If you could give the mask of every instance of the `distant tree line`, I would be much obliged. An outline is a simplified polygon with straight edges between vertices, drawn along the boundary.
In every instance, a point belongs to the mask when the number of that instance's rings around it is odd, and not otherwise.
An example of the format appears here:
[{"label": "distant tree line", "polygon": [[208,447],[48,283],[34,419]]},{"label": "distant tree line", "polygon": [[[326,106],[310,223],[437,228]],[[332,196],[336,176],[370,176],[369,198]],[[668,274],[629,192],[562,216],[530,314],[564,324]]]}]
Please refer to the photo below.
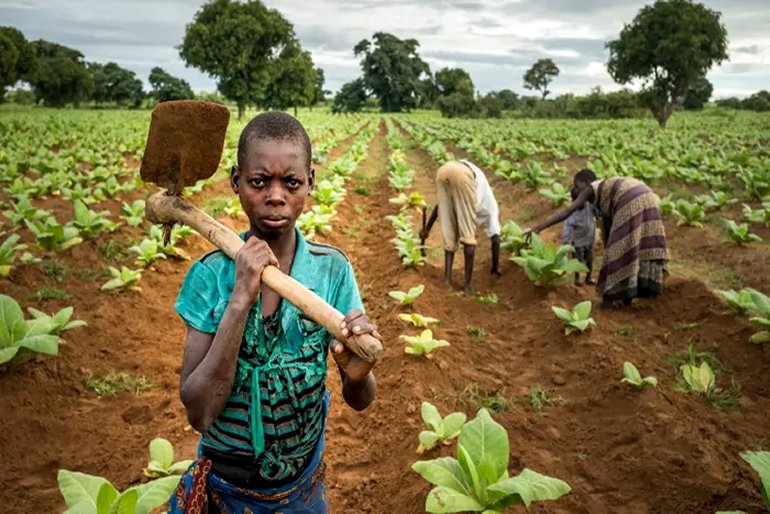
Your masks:
[{"label": "distant tree line", "polygon": [[766,90],[761,90],[747,98],[743,99],[740,99],[736,97],[730,97],[718,100],[715,102],[718,106],[735,109],[756,111],[759,112],[765,112],[770,111],[770,92]]}]

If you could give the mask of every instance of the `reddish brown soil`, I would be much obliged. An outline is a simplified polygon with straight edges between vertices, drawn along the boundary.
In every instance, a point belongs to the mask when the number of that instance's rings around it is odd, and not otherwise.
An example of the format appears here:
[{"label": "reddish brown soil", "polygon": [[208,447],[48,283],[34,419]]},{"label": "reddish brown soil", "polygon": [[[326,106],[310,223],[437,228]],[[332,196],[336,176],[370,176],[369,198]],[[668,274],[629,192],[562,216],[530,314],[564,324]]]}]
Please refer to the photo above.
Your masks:
[{"label": "reddish brown soil", "polygon": [[[512,263],[504,261],[502,278],[489,277],[489,247],[479,246],[475,287],[499,295],[499,305],[482,305],[469,298],[448,292],[441,282],[441,252],[430,252],[430,264],[413,271],[402,267],[390,242],[394,230],[383,216],[394,212],[384,171],[388,150],[382,133],[373,142],[335,222],[335,232],[324,239],[344,249],[353,261],[369,313],[380,326],[387,348],[377,368],[378,400],[363,414],[344,406],[336,373],[329,373],[333,402],[328,430],[327,475],[331,512],[419,514],[430,486],[410,470],[422,423],[419,417],[420,401],[432,401],[444,413],[457,409],[473,415],[479,403],[463,391],[472,386],[508,401],[506,408],[493,416],[507,428],[511,442],[511,472],[527,467],[568,481],[574,490],[560,501],[532,506],[534,513],[702,513],[740,509],[753,513],[761,510],[758,479],[737,453],[769,444],[766,438],[770,419],[770,349],[745,342],[752,331],[743,317],[723,314],[724,308],[701,281],[675,274],[661,299],[641,302],[629,311],[594,311],[597,328],[584,335],[566,337],[549,307],[554,304],[568,306],[596,295],[590,289],[568,286],[536,289]],[[0,377],[0,455],[6,477],[0,500],[11,513],[59,512],[63,506],[56,484],[56,469],[65,468],[105,476],[122,488],[141,479],[148,441],[158,435],[173,441],[179,458],[192,458],[197,436],[188,427],[176,390],[185,329],[173,310],[173,302],[190,263],[165,260],[142,277],[142,293],[103,294],[98,291],[103,278],[91,283],[71,275],[55,285],[38,266],[18,267],[0,288],[24,304],[48,311],[70,305],[89,326],[66,333],[60,355],[12,364]],[[675,391],[676,369],[665,360],[691,342],[701,351],[713,351],[730,371],[720,376],[720,387],[729,388],[731,377],[741,386],[741,410],[717,411],[700,398]],[[452,343],[428,360],[405,356],[399,334],[416,332],[395,319],[399,311],[386,292],[420,284],[427,286],[413,310],[442,320],[438,335]],[[102,400],[82,385],[92,371],[99,376],[115,370],[145,375],[158,387],[139,397],[128,394]],[[528,207],[540,218],[549,209],[506,183],[492,180],[506,219]],[[629,391],[618,382],[625,359],[660,379],[659,387],[639,393]],[[58,256],[72,269],[92,269],[106,265],[95,243],[85,243]],[[418,174],[415,183],[432,201],[435,164],[417,147],[407,153]],[[544,417],[536,414],[524,397],[537,384],[566,402],[544,407]],[[70,300],[35,303],[27,295],[49,282],[73,295]],[[201,239],[191,237],[183,248],[196,258],[210,248]],[[193,200],[200,205],[205,198],[227,194],[227,182],[221,182]],[[682,248],[702,253],[686,232],[672,231]],[[733,266],[718,246],[707,257],[713,266]],[[466,330],[469,325],[485,329],[485,340],[472,343]],[[360,182],[373,192],[368,198],[351,192]],[[428,243],[439,247],[437,228]],[[428,457],[453,454],[453,446]],[[756,276],[769,271],[765,260]],[[685,331],[683,323],[700,323]],[[243,219],[231,224],[243,228]]]}]

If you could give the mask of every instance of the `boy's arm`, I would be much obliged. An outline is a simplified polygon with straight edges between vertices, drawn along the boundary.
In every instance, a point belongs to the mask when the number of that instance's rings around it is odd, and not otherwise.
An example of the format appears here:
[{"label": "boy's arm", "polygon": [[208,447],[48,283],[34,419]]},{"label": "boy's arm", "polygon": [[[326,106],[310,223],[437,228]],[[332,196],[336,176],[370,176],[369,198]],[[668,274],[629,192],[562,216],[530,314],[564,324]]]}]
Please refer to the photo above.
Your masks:
[{"label": "boy's arm", "polygon": [[[374,401],[376,395],[376,382],[372,369],[374,365],[358,357],[342,343],[336,339],[331,342],[330,349],[340,371],[343,387],[343,397],[348,405],[359,412],[365,409]],[[366,315],[357,309],[346,316],[341,325],[342,330],[345,335],[352,334],[357,335],[370,334],[377,338],[381,339],[376,326],[371,323]]]}]

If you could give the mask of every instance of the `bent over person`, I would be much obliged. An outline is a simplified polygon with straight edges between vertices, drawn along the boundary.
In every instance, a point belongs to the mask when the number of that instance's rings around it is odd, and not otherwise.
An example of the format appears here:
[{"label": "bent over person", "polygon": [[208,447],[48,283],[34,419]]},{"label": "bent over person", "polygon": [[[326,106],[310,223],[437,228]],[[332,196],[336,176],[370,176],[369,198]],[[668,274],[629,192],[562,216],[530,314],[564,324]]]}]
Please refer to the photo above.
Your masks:
[{"label": "bent over person", "polygon": [[599,180],[591,169],[584,169],[575,174],[573,182],[578,196],[570,206],[533,228],[532,232],[537,233],[568,218],[572,214],[592,202],[602,215],[603,227],[604,253],[597,288],[604,306],[630,306],[634,298],[657,296],[662,293],[667,264],[670,258],[662,215],[654,193],[645,183],[630,177],[615,177]]},{"label": "bent over person", "polygon": [[438,216],[440,222],[442,241],[445,252],[445,283],[451,287],[451,274],[454,256],[461,243],[463,247],[464,259],[464,290],[466,294],[472,294],[472,280],[476,241],[476,225],[484,227],[491,241],[492,261],[491,273],[499,276],[500,236],[499,209],[491,188],[482,170],[468,160],[448,161],[439,168],[436,177],[438,203],[433,209],[425,228],[420,235],[423,239],[427,237]]},{"label": "bent over person", "polygon": [[233,260],[217,250],[194,262],[179,293],[175,308],[188,327],[180,381],[180,396],[191,424],[201,435],[197,459],[185,473],[168,504],[171,514],[242,513],[326,514],[327,506],[324,487],[323,449],[330,393],[326,390],[327,357],[330,350],[342,378],[342,398],[356,410],[364,410],[375,399],[376,387],[370,364],[356,356],[323,328],[260,282],[264,267],[274,264],[313,291],[339,311],[347,314],[341,326],[343,335],[369,333],[379,338],[377,330],[365,315],[352,266],[343,253],[333,247],[306,241],[294,225],[314,184],[309,136],[299,122],[283,112],[271,112],[258,115],[243,129],[238,146],[238,164],[231,172],[231,186],[248,218],[250,228],[240,236],[247,242]]}]

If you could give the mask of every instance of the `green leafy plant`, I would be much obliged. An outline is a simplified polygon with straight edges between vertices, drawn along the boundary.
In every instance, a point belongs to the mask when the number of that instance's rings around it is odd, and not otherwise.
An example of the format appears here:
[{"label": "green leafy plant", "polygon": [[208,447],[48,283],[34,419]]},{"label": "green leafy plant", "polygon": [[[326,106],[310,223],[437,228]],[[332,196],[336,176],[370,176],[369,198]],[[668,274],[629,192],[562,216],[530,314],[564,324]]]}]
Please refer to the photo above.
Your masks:
[{"label": "green leafy plant", "polygon": [[729,307],[739,314],[743,314],[755,309],[755,302],[752,293],[756,291],[748,287],[739,291],[731,290],[716,290],[715,292],[725,299]]},{"label": "green leafy plant", "polygon": [[591,325],[596,326],[595,321],[590,316],[592,305],[591,300],[578,303],[571,311],[555,306],[551,307],[556,316],[562,321],[565,326],[565,334],[569,335],[575,332],[584,333]]},{"label": "green leafy plant", "polygon": [[345,194],[344,188],[339,186],[330,180],[328,179],[321,179],[315,186],[311,196],[319,205],[336,206],[344,198]]},{"label": "green leafy plant", "polygon": [[57,335],[64,331],[88,325],[85,321],[79,320],[72,320],[72,316],[74,312],[74,307],[66,307],[51,315],[49,315],[39,310],[32,308],[27,309],[34,319],[39,320],[50,325],[49,333]]},{"label": "green leafy plant", "polygon": [[21,307],[12,297],[0,294],[0,364],[4,364],[17,357],[20,353],[31,352],[53,355],[58,353],[59,337],[53,333],[55,327],[48,319],[39,319],[25,320]]},{"label": "green leafy plant", "polygon": [[495,293],[491,293],[487,295],[475,295],[474,300],[479,303],[485,305],[495,305],[499,303],[499,297]]},{"label": "green leafy plant", "polygon": [[750,319],[751,323],[761,330],[754,334],[750,337],[750,342],[755,343],[770,343],[770,298],[762,293],[753,289],[749,289],[749,293],[753,301],[753,306],[749,309],[753,315]]},{"label": "green leafy plant", "polygon": [[648,386],[657,386],[657,378],[653,376],[650,376],[642,378],[640,373],[633,363],[626,361],[623,366],[623,377],[620,382],[630,385],[633,389],[641,390]]},{"label": "green leafy plant", "polygon": [[742,245],[754,242],[762,242],[762,238],[759,236],[750,232],[747,223],[738,224],[732,220],[725,220],[724,229],[729,239],[736,245]]},{"label": "green leafy plant", "polygon": [[465,414],[461,412],[456,412],[442,417],[436,407],[428,402],[423,401],[421,408],[421,415],[429,430],[423,431],[419,434],[419,445],[415,453],[422,454],[442,444],[447,444],[452,439],[456,438],[459,434],[462,427],[465,423],[467,418]]},{"label": "green leafy plant", "polygon": [[296,225],[308,239],[312,239],[316,234],[331,231],[332,226],[331,221],[334,213],[324,212],[321,206],[315,204],[310,210],[303,213],[297,220]]},{"label": "green leafy plant", "polygon": [[119,225],[109,219],[109,211],[96,212],[89,209],[87,205],[81,200],[74,200],[74,216],[72,224],[78,231],[80,235],[87,239],[91,239],[99,235],[104,232],[113,232],[117,229]]},{"label": "green leafy plant", "polygon": [[412,313],[410,314],[400,314],[398,317],[399,320],[409,323],[418,328],[427,328],[433,325],[437,325],[441,322],[438,319],[421,315],[417,313]]},{"label": "green leafy plant", "polygon": [[531,388],[530,392],[526,395],[526,399],[535,413],[536,412],[539,416],[545,416],[545,413],[543,409],[544,406],[551,406],[559,404],[563,405],[567,403],[563,398],[559,397],[553,398],[549,395],[548,391],[538,384],[536,384]]},{"label": "green leafy plant", "polygon": [[145,204],[144,200],[139,199],[134,201],[130,204],[123,202],[121,208],[121,213],[126,224],[133,227],[137,227],[141,225],[144,218]]},{"label": "green leafy plant", "polygon": [[413,304],[416,299],[424,292],[425,287],[422,283],[416,286],[411,288],[407,292],[397,291],[390,291],[388,294],[389,296],[399,302],[399,304],[403,306],[407,306]]},{"label": "green leafy plant", "polygon": [[405,193],[401,193],[396,197],[389,199],[389,203],[397,205],[402,209],[412,208],[419,209],[427,206],[424,196],[418,191],[414,191],[407,196]]},{"label": "green leafy plant", "polygon": [[446,340],[440,340],[434,339],[432,330],[426,329],[418,336],[411,336],[401,335],[400,339],[408,344],[404,351],[406,354],[429,357],[432,352],[436,349],[442,347],[451,346]]},{"label": "green leafy plant", "polygon": [[64,290],[47,285],[43,285],[40,289],[29,295],[29,298],[39,302],[49,300],[66,300],[70,298],[70,294]]},{"label": "green leafy plant", "polygon": [[17,198],[15,202],[10,202],[11,209],[4,211],[4,215],[15,225],[20,225],[24,222],[31,221],[29,222],[41,221],[53,215],[51,212],[43,209],[36,209],[29,198],[26,194]]},{"label": "green leafy plant", "polygon": [[114,277],[101,286],[101,290],[124,289],[128,289],[134,291],[141,291],[141,287],[135,284],[140,280],[142,274],[142,270],[132,270],[123,265],[119,271],[117,268],[110,266],[109,268],[110,276]]},{"label": "green leafy plant", "polygon": [[239,198],[230,196],[226,197],[217,197],[210,200],[203,209],[210,215],[215,218],[218,218],[223,215],[226,215],[232,218],[235,218],[243,212],[241,206]]},{"label": "green leafy plant", "polygon": [[35,236],[38,245],[45,250],[64,250],[82,242],[83,240],[79,235],[78,229],[70,225],[64,226],[60,225],[54,217],[49,217],[42,220],[25,220],[26,225]]},{"label": "green leafy plant", "polygon": [[486,409],[481,409],[473,420],[465,424],[460,431],[457,448],[457,459],[447,457],[413,463],[412,469],[435,486],[429,493],[424,507],[428,513],[481,512],[488,514],[502,513],[507,507],[523,503],[527,508],[533,502],[558,499],[572,490],[566,482],[540,474],[525,468],[518,476],[510,477],[508,472],[509,456],[509,445],[508,436],[504,428],[493,420]]},{"label": "green leafy plant", "polygon": [[486,334],[485,330],[481,327],[470,325],[466,326],[466,331],[471,341],[475,343],[483,342],[486,338]]},{"label": "green leafy plant", "polygon": [[533,233],[529,248],[521,251],[521,255],[512,257],[512,261],[524,269],[526,275],[537,285],[549,285],[563,282],[568,278],[570,273],[583,273],[588,271],[587,266],[569,256],[575,251],[571,245],[558,246],[554,243],[546,243],[537,235]]},{"label": "green leafy plant", "polygon": [[517,255],[520,251],[528,246],[525,235],[525,230],[513,221],[508,221],[502,226],[500,235],[501,243],[501,249],[510,252]]},{"label": "green leafy plant", "polygon": [[137,254],[136,263],[138,266],[147,267],[149,266],[159,259],[165,259],[166,255],[162,251],[160,245],[157,240],[151,239],[143,239],[139,245],[135,245],[129,248],[128,250]]},{"label": "green leafy plant", "polygon": [[770,228],[770,202],[763,202],[761,208],[754,210],[748,204],[743,204],[743,208],[742,213],[745,220],[750,222],[761,223]]},{"label": "green leafy plant", "polygon": [[538,191],[540,194],[548,199],[553,207],[558,207],[566,204],[570,202],[571,198],[570,189],[555,181],[550,188],[545,188]]},{"label": "green leafy plant", "polygon": [[727,192],[721,191],[713,191],[709,194],[699,195],[694,198],[695,202],[703,206],[707,210],[718,211],[729,205],[737,202],[737,199],[731,197]]},{"label": "green leafy plant", "polygon": [[17,257],[17,253],[25,249],[28,245],[19,243],[20,236],[16,234],[10,234],[0,246],[0,277],[8,277],[13,267],[15,261]]},{"label": "green leafy plant", "polygon": [[700,366],[693,363],[689,363],[683,364],[680,368],[684,382],[689,390],[701,394],[708,395],[713,392],[716,384],[716,378],[714,372],[706,361],[702,361]]},{"label": "green leafy plant", "polygon": [[143,471],[145,476],[152,478],[157,478],[183,474],[193,461],[189,460],[174,462],[174,450],[172,444],[167,440],[163,438],[156,438],[151,441],[149,445],[149,453],[150,459],[148,465]]},{"label": "green leafy plant", "polygon": [[357,186],[354,188],[354,192],[362,196],[367,196],[367,197],[371,195],[371,190],[368,188],[364,186]]},{"label": "green leafy plant", "polygon": [[57,477],[60,491],[68,508],[67,513],[72,514],[149,514],[155,509],[165,503],[178,484],[180,476],[173,476],[157,479],[141,485],[131,487],[122,492],[118,491],[110,482],[101,477],[65,470],[59,470]]},{"label": "green leafy plant", "polygon": [[770,512],[770,452],[766,451],[748,451],[740,453],[740,457],[744,460],[759,474],[761,485],[762,496],[766,509]]},{"label": "green leafy plant", "polygon": [[521,180],[527,187],[529,189],[533,191],[538,189],[542,185],[547,184],[553,180],[550,174],[542,165],[539,161],[531,161],[528,167],[521,172]]},{"label": "green leafy plant", "polygon": [[84,384],[87,388],[92,390],[101,398],[109,398],[125,392],[133,394],[135,396],[140,396],[155,387],[145,376],[135,376],[125,372],[111,372],[103,376],[96,376],[90,373]]},{"label": "green leafy plant", "polygon": [[677,217],[679,226],[702,227],[705,220],[705,211],[702,205],[695,203],[691,203],[685,200],[681,199],[676,202],[673,213]]},{"label": "green leafy plant", "polygon": [[670,194],[665,197],[660,197],[656,195],[658,202],[658,206],[660,207],[662,216],[667,217],[673,215],[675,210],[675,203],[672,198]]}]

